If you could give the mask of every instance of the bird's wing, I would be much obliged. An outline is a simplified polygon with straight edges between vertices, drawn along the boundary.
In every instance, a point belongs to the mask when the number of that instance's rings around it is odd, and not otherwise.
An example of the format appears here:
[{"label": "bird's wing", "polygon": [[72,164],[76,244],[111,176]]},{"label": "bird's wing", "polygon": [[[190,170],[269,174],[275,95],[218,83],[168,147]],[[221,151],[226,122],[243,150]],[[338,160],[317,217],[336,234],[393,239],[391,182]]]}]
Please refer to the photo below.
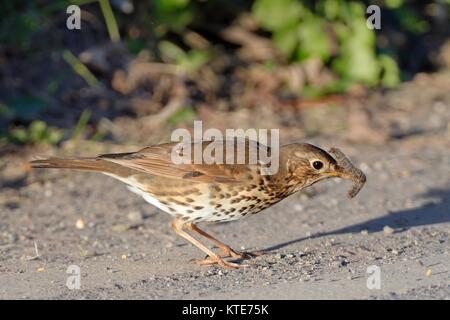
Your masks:
[{"label": "bird's wing", "polygon": [[[239,183],[254,179],[251,175],[251,167],[254,165],[258,166],[258,155],[261,147],[265,153],[269,148],[256,142],[246,139],[234,139],[235,143],[234,147],[234,151],[227,152],[226,142],[231,140],[217,141],[207,141],[187,143],[170,143],[147,147],[137,152],[117,154],[108,154],[100,155],[99,158],[108,161],[139,171],[159,176],[182,179],[189,179],[201,182],[234,183]],[[239,148],[244,152],[244,164],[236,164],[236,155]],[[191,156],[181,163],[174,161],[174,154],[179,156],[178,161],[190,150]],[[201,158],[197,162],[193,156],[197,147],[197,155],[200,149]],[[222,161],[215,161],[222,150]],[[234,164],[229,163],[230,159],[234,159]],[[204,161],[209,160],[210,165]],[[256,163],[250,162],[256,159]],[[212,155],[211,158],[205,156]]]}]

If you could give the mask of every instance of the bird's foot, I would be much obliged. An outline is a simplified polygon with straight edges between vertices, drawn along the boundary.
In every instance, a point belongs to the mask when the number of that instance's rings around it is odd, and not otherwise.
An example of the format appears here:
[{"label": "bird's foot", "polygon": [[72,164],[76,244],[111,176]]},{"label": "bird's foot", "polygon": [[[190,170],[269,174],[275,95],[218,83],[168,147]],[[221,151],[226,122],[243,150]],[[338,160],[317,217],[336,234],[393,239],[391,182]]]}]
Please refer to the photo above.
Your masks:
[{"label": "bird's foot", "polygon": [[252,251],[248,252],[240,251],[236,251],[230,248],[225,249],[227,250],[222,250],[218,255],[217,253],[217,258],[208,256],[201,260],[194,260],[199,265],[210,265],[217,264],[225,268],[229,269],[233,269],[249,267],[251,265],[245,264],[238,264],[234,262],[225,261],[223,258],[230,258],[242,260],[260,256],[267,253],[264,251]]},{"label": "bird's foot", "polygon": [[228,269],[233,269],[244,268],[249,267],[249,265],[243,264],[239,264],[227,261],[224,260],[219,257],[218,258],[212,257],[208,257],[208,258],[200,260],[196,260],[195,262],[199,265],[212,265],[217,264],[222,267]]},{"label": "bird's foot", "polygon": [[218,255],[221,257],[230,257],[240,259],[246,259],[254,257],[257,257],[266,254],[266,252],[261,250],[257,251],[248,251],[250,252],[242,251],[236,251],[230,248],[230,249],[226,251],[222,251],[222,253]]}]

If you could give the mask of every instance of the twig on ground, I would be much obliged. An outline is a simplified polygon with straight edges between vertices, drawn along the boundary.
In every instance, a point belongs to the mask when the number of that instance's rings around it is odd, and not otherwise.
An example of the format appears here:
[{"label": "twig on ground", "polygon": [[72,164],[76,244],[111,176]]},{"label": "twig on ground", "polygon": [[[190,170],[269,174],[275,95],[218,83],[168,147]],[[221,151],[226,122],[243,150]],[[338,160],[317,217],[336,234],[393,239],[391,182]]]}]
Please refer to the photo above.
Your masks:
[{"label": "twig on ground", "polygon": [[35,255],[33,256],[27,256],[26,259],[27,261],[36,260],[40,258],[40,257],[36,241],[34,241],[34,243]]}]

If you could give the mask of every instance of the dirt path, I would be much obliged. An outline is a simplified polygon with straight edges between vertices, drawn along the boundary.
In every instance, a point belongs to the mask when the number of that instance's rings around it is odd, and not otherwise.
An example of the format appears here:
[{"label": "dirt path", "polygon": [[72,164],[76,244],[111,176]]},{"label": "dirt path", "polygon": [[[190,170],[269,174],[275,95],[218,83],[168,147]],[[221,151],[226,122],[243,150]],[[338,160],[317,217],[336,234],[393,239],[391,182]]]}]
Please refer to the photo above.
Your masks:
[{"label": "dirt path", "polygon": [[[230,271],[194,265],[189,259],[204,257],[198,250],[175,236],[169,228],[169,216],[155,209],[127,190],[123,184],[105,176],[53,171],[38,174],[45,183],[36,183],[19,188],[5,187],[1,194],[0,219],[0,298],[65,298],[84,299],[143,298],[147,299],[200,298],[275,298],[450,298],[450,161],[450,134],[442,132],[438,135],[424,135],[391,142],[384,146],[350,146],[338,141],[311,141],[325,147],[333,144],[342,148],[367,173],[368,182],[362,192],[353,200],[346,199],[347,182],[331,181],[318,184],[308,193],[297,194],[258,215],[233,223],[206,226],[207,230],[237,248],[270,249],[270,254],[247,261],[254,266],[244,270]],[[81,271],[81,290],[69,290],[66,285],[68,265],[78,265]],[[380,267],[381,288],[369,290],[366,285],[368,267],[373,265]],[[84,227],[80,229],[75,226],[78,219],[83,219]],[[39,257],[35,258],[34,242],[38,249]]]}]

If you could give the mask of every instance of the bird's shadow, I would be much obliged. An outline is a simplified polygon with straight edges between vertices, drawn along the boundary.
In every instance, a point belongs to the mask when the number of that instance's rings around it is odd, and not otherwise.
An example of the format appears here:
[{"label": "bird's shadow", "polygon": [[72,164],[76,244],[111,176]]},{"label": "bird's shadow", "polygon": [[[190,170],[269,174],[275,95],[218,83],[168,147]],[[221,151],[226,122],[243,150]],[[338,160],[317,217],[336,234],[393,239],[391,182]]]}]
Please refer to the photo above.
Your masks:
[{"label": "bird's shadow", "polygon": [[325,236],[352,233],[358,233],[364,230],[372,233],[383,230],[384,226],[389,226],[393,228],[398,232],[404,231],[412,227],[422,226],[441,223],[450,222],[450,189],[431,189],[420,196],[432,199],[420,207],[392,212],[390,212],[384,216],[342,228],[326,232],[319,233],[306,237],[302,237],[278,244],[265,249],[263,251],[273,251],[307,239],[324,237]]}]

